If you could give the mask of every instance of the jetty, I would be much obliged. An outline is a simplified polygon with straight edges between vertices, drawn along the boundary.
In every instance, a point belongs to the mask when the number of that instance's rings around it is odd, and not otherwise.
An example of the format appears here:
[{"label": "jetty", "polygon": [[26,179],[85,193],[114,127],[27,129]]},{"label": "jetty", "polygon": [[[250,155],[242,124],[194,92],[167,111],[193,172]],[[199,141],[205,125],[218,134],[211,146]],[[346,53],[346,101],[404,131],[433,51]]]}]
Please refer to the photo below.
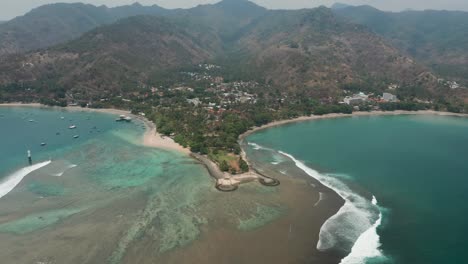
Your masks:
[{"label": "jetty", "polygon": [[263,185],[268,186],[277,186],[281,183],[277,180],[261,174],[250,166],[250,171],[242,174],[234,175],[226,172],[222,172],[219,168],[217,164],[201,154],[191,153],[190,156],[197,160],[206,167],[209,173],[216,181],[215,187],[220,191],[225,192],[229,192],[234,191],[238,189],[239,185],[250,182],[257,181]]}]

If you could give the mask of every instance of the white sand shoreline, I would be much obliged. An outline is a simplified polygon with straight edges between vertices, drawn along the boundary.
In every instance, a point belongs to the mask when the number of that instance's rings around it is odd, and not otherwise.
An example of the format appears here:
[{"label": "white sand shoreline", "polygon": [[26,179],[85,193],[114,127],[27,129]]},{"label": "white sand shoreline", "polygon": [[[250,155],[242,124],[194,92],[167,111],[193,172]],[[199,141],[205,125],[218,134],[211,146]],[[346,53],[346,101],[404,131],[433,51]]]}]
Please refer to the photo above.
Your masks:
[{"label": "white sand shoreline", "polygon": [[26,104],[18,103],[8,103],[4,104],[0,104],[0,107],[31,107],[38,108],[59,109],[69,111],[96,112],[117,115],[126,115],[139,120],[143,122],[146,128],[146,130],[142,138],[141,143],[145,146],[167,150],[174,151],[188,155],[191,151],[187,148],[185,148],[177,143],[169,137],[165,137],[157,132],[156,126],[153,122],[142,116],[138,116],[134,115],[129,111],[109,108],[98,109],[88,108],[84,108],[77,106],[58,107],[48,106],[37,103],[30,103]]},{"label": "white sand shoreline", "polygon": [[259,127],[255,127],[240,135],[239,138],[240,141],[244,140],[248,136],[258,131],[274,127],[295,123],[308,121],[328,119],[339,118],[351,117],[362,116],[386,116],[409,115],[426,115],[449,116],[464,117],[468,117],[468,114],[446,112],[442,112],[430,110],[411,111],[398,110],[394,111],[382,111],[360,112],[354,112],[351,114],[343,114],[335,113],[323,115],[302,116],[297,118],[284,120],[275,121]]},{"label": "white sand shoreline", "polygon": [[[142,144],[146,146],[178,152],[186,155],[190,155],[206,165],[209,172],[217,181],[218,185],[229,187],[236,186],[243,183],[262,179],[268,181],[268,177],[261,175],[251,166],[244,150],[242,148],[242,157],[249,165],[252,171],[247,173],[236,175],[221,172],[215,163],[207,158],[200,158],[200,155],[193,154],[189,149],[182,146],[175,142],[172,138],[163,136],[157,132],[156,125],[145,117],[131,114],[130,111],[114,109],[102,109],[84,108],[76,106],[60,107],[52,107],[43,105],[36,103],[27,104],[17,103],[10,103],[6,104],[0,104],[0,107],[23,107],[54,108],[72,111],[80,111],[97,112],[118,115],[127,115],[142,121],[146,127],[146,131],[142,138]],[[260,127],[255,127],[239,136],[239,142],[242,143],[246,137],[258,131],[288,124],[307,121],[360,116],[385,116],[408,115],[428,115],[449,116],[468,117],[468,114],[461,114],[446,112],[441,112],[429,110],[419,111],[406,111],[398,110],[396,111],[389,111],[355,112],[351,114],[336,114],[336,113],[318,116],[316,115],[306,116],[285,120],[275,121]]]}]

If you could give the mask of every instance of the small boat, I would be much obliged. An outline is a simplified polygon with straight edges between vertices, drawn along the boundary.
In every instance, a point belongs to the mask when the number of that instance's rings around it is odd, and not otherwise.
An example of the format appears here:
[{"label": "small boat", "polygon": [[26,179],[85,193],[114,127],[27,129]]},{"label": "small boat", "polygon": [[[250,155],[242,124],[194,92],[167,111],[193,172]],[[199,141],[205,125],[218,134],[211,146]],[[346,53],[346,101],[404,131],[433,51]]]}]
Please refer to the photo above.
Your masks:
[{"label": "small boat", "polygon": [[119,118],[116,119],[117,122],[120,122],[125,120],[126,116],[124,115],[120,115]]},{"label": "small boat", "polygon": [[73,126],[69,126],[69,129],[76,129],[76,125],[71,125]]},{"label": "small boat", "polygon": [[79,135],[76,135],[72,137],[75,139],[79,138]]},{"label": "small boat", "polygon": [[132,120],[132,118],[124,115],[120,115],[118,119],[115,120],[118,122],[123,122],[121,121],[131,122]]},{"label": "small boat", "polygon": [[60,119],[62,119],[62,120],[66,118],[62,116]]},{"label": "small boat", "polygon": [[29,122],[36,122],[32,119],[30,119]]},{"label": "small boat", "polygon": [[41,143],[41,146],[46,146],[48,144],[44,143]]}]

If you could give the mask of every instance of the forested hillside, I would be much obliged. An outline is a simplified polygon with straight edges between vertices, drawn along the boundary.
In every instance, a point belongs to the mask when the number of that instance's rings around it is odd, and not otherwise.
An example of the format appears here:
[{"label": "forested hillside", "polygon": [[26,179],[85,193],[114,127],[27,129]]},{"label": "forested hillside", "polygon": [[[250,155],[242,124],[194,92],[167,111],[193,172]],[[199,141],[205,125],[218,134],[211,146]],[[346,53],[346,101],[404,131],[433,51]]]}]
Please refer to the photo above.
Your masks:
[{"label": "forested hillside", "polygon": [[337,15],[347,18],[352,22],[364,25],[376,33],[384,37],[391,43],[420,62],[425,64],[437,73],[448,78],[454,78],[468,84],[468,12],[450,11],[435,11],[431,10],[423,11],[408,11],[396,13],[392,12],[384,12],[368,6],[336,8],[333,10]]},{"label": "forested hillside", "polygon": [[113,8],[108,8],[104,6],[97,7],[92,5],[77,3],[71,4],[59,3],[39,7],[24,15],[3,23],[0,26],[0,56],[43,48],[44,48],[73,39],[80,36],[84,33],[97,27],[102,25],[111,23],[121,18],[137,15],[160,15],[168,11],[157,6],[145,7],[138,4]]},{"label": "forested hillside", "polygon": [[340,95],[346,87],[361,85],[362,90],[380,92],[385,90],[391,84],[397,84],[405,89],[416,91],[415,95],[425,98],[441,93],[437,89],[437,78],[426,68],[417,63],[362,26],[348,22],[332,13],[330,9],[324,7],[290,11],[277,11],[267,10],[247,1],[226,0],[214,5],[206,5],[164,16],[137,16],[120,20],[113,24],[100,27],[72,41],[47,49],[22,55],[12,55],[0,64],[0,83],[7,85],[18,83],[26,84],[42,91],[59,89],[76,93],[93,95],[129,92],[146,85],[158,85],[162,76],[170,76],[200,63],[214,63],[222,66],[224,78],[236,80],[254,80],[271,85],[290,92],[302,92],[311,96],[327,97]]}]

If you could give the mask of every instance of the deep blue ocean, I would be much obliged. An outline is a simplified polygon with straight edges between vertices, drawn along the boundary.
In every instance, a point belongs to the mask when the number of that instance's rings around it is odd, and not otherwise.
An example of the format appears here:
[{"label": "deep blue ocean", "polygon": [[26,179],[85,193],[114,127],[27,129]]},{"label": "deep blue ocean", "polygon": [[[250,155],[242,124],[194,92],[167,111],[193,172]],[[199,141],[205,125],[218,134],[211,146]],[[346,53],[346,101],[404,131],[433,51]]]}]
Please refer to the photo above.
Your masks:
[{"label": "deep blue ocean", "polygon": [[[466,257],[468,226],[468,119],[455,117],[409,115],[411,116],[380,116],[331,119],[299,123],[268,129],[251,135],[247,140],[260,146],[276,150],[296,160],[296,164],[339,193],[348,202],[337,215],[322,227],[321,238],[324,242],[321,247],[346,247],[346,239],[355,243],[350,258],[342,263],[409,263],[413,264],[444,263],[466,263]],[[368,232],[362,235],[363,230]]]}]

